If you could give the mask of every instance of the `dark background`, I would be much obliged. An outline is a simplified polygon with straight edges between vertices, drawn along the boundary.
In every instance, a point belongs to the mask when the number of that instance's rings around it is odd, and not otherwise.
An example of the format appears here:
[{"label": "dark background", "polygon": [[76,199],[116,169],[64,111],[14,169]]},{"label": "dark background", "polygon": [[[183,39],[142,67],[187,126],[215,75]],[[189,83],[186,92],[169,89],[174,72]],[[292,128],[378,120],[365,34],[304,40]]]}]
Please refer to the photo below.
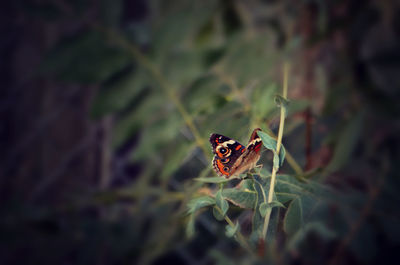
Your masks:
[{"label": "dark background", "polygon": [[[38,1],[6,1],[0,11],[0,71],[1,75],[0,122],[0,264],[247,264],[260,262],[278,264],[393,264],[400,246],[399,179],[400,49],[400,7],[397,1],[177,1],[106,1],[107,0]],[[272,99],[282,88],[282,63],[290,62],[289,93],[290,104],[283,142],[295,161],[285,163],[282,173],[297,174],[292,164],[299,164],[303,171],[315,170],[309,178],[329,186],[348,197],[348,201],[328,207],[333,219],[340,215],[342,226],[325,223],[336,236],[327,238],[315,232],[297,239],[280,232],[271,255],[255,258],[249,257],[235,241],[225,236],[223,224],[206,211],[198,217],[195,237],[185,236],[186,203],[202,187],[191,178],[214,175],[210,170],[211,150],[207,141],[210,133],[218,132],[245,143],[254,127],[276,133],[280,114]],[[271,158],[266,155],[262,161],[268,165]]]}]

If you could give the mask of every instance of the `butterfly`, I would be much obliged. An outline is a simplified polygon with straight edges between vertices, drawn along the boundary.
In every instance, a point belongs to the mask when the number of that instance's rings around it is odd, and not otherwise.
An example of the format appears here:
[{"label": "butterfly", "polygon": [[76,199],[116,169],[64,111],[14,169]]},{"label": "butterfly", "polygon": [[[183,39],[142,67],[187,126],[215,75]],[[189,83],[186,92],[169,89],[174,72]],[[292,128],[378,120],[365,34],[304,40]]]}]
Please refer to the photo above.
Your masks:
[{"label": "butterfly", "polygon": [[261,155],[261,151],[262,141],[257,132],[262,130],[258,128],[253,130],[248,144],[245,146],[230,138],[219,134],[211,134],[210,138],[209,140],[212,146],[213,152],[215,155],[212,162],[214,169],[218,175],[228,178],[242,173],[255,167]]}]

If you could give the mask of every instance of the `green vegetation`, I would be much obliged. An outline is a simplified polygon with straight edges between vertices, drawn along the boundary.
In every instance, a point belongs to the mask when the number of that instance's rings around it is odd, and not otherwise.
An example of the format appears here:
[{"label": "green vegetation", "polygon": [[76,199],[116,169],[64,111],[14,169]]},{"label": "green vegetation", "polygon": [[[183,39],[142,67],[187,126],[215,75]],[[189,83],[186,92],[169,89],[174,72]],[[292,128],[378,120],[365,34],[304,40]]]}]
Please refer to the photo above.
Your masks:
[{"label": "green vegetation", "polygon": [[[358,51],[377,44],[368,38],[370,23],[382,24],[381,19],[369,20],[370,11],[389,12],[384,6],[368,4],[364,7],[331,1],[214,1],[150,0],[135,11],[144,13],[130,16],[126,1],[101,1],[94,7],[87,1],[72,1],[66,5],[39,4],[26,7],[21,3],[21,13],[50,25],[84,17],[86,10],[91,10],[97,15],[62,34],[46,51],[33,77],[67,87],[76,86],[81,94],[89,93],[90,111],[80,110],[80,115],[89,118],[93,128],[101,127],[100,134],[91,136],[92,140],[107,139],[95,148],[96,156],[90,164],[99,164],[89,184],[78,189],[72,188],[61,181],[33,173],[25,179],[36,179],[27,203],[15,195],[8,198],[0,231],[5,233],[12,257],[17,256],[26,237],[33,239],[27,255],[34,264],[60,264],[66,260],[73,264],[246,264],[386,264],[396,253],[387,250],[399,246],[400,235],[398,207],[399,193],[398,133],[393,127],[400,112],[395,91],[382,85],[385,75],[397,61],[386,63],[387,55],[364,61]],[[261,128],[260,136],[264,146],[259,168],[232,179],[217,177],[211,166],[212,152],[208,139],[211,133],[219,133],[245,143],[254,128]],[[70,181],[77,182],[87,174],[84,166]],[[55,186],[62,196],[62,200],[48,190]],[[354,40],[356,31],[365,42]],[[16,185],[29,185],[17,178]],[[73,128],[62,133],[73,134],[77,129]],[[363,62],[365,73],[357,68]]]}]

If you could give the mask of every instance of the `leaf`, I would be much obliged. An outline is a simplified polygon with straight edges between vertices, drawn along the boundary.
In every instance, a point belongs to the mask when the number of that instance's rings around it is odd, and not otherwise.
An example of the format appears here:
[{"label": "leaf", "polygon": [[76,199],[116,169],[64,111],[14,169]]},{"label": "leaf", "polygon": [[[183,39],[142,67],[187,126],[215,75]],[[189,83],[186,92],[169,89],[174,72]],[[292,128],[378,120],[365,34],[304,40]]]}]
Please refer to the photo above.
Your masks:
[{"label": "leaf", "polygon": [[278,107],[282,107],[287,108],[288,104],[289,106],[289,101],[280,95],[275,95],[275,96],[274,100]]},{"label": "leaf", "polygon": [[194,236],[195,230],[195,221],[194,214],[190,214],[188,224],[187,222],[186,229],[186,235],[188,238],[192,238]]},{"label": "leaf", "polygon": [[185,160],[185,158],[189,157],[192,153],[196,147],[195,143],[188,143],[184,142],[179,145],[176,145],[175,150],[175,151],[165,158],[165,161],[164,166],[161,172],[160,177],[163,179],[167,179],[177,170],[181,167]]},{"label": "leaf", "polygon": [[[219,97],[220,91],[217,90],[221,85],[217,77],[210,75],[206,75],[208,76],[201,77],[194,80],[191,85],[186,88],[182,96],[185,100],[183,101],[188,111],[194,115],[198,115],[201,113],[214,113],[216,105],[220,99]],[[204,91],[209,91],[205,94]]]},{"label": "leaf", "polygon": [[215,198],[216,202],[216,205],[221,209],[223,217],[224,216],[225,216],[229,208],[229,206],[228,202],[224,199],[222,194],[222,190],[219,190],[216,194]]},{"label": "leaf", "polygon": [[196,213],[198,209],[215,204],[215,199],[209,196],[204,196],[196,198],[195,198],[189,201],[187,205],[189,215],[189,219],[188,223],[186,227],[186,234],[189,238],[193,236],[195,231],[195,213]]},{"label": "leaf", "polygon": [[[171,151],[166,147],[170,146],[172,141],[175,141],[179,144],[181,144],[176,137],[180,134],[180,129],[183,124],[183,121],[180,115],[175,111],[171,111],[165,110],[165,106],[159,110],[161,113],[152,119],[150,124],[148,124],[142,130],[142,132],[138,146],[136,146],[134,151],[131,156],[133,161],[149,161],[158,159],[162,159],[164,150],[165,156]],[[181,137],[180,141],[184,141],[187,140]]]},{"label": "leaf", "polygon": [[236,222],[234,227],[232,227],[229,225],[226,226],[226,231],[225,233],[228,238],[229,236],[229,238],[234,236],[238,230],[239,226],[239,224],[240,223]]},{"label": "leaf", "polygon": [[253,190],[243,189],[245,190],[239,190],[235,188],[231,188],[229,189],[223,189],[222,193],[226,200],[230,201],[233,204],[240,207],[241,208],[254,209],[256,203],[256,199],[257,193]]},{"label": "leaf", "polygon": [[274,168],[278,168],[282,166],[283,164],[286,153],[286,152],[284,147],[282,143],[279,154],[279,158],[276,154],[277,141],[269,135],[264,132],[260,131],[257,132],[261,139],[265,147],[270,150],[274,153],[274,157],[273,162]]},{"label": "leaf", "polygon": [[255,208],[256,209],[253,214],[252,225],[252,232],[250,237],[252,242],[257,243],[260,237],[261,238],[262,236],[262,231],[264,222],[264,218],[261,215],[259,210],[257,210],[264,201],[264,197],[263,193],[264,193],[262,182],[261,183],[254,179],[253,184],[254,190],[255,190],[257,194],[257,198]]},{"label": "leaf", "polygon": [[256,88],[253,94],[253,99],[252,110],[255,116],[258,117],[263,118],[263,119],[274,110],[276,110],[276,107],[274,103],[273,96],[277,90],[277,84],[275,83],[271,83],[266,87],[259,85]]},{"label": "leaf", "polygon": [[187,205],[188,209],[188,213],[192,213],[196,212],[200,208],[208,206],[213,205],[216,203],[214,198],[213,198],[209,196],[203,196],[201,197],[195,198],[189,201]]},{"label": "leaf", "polygon": [[345,165],[350,162],[350,159],[355,147],[358,142],[360,134],[364,119],[364,113],[360,112],[348,122],[346,128],[341,132],[339,136],[335,147],[333,156],[329,164],[327,165],[325,175],[327,175],[332,172],[336,171],[340,169]]},{"label": "leaf", "polygon": [[259,137],[260,137],[262,141],[264,146],[268,149],[273,151],[274,153],[276,150],[277,141],[269,135],[264,132],[260,131],[257,132],[257,133]]},{"label": "leaf", "polygon": [[281,146],[279,154],[279,167],[281,167],[283,165],[286,154],[286,151],[284,146],[283,145],[282,143]]},{"label": "leaf", "polygon": [[315,198],[308,195],[302,194],[304,195],[299,196],[291,202],[287,210],[286,214],[284,218],[284,230],[287,234],[292,235],[296,233],[300,229],[311,219],[311,214],[315,209],[318,202]]},{"label": "leaf", "polygon": [[[118,146],[123,143],[133,135],[143,128],[148,122],[148,118],[147,114],[153,111],[159,111],[164,101],[162,97],[158,96],[158,94],[150,89],[145,89],[145,94],[141,97],[139,96],[138,102],[124,112],[119,115],[119,118],[116,122],[113,132],[115,136],[113,138],[113,147]],[[99,99],[98,100],[100,106],[96,106],[92,111],[93,116],[100,116],[107,113],[107,108],[110,107],[112,108],[116,105],[107,105],[107,100]],[[106,107],[102,110],[103,102]]]},{"label": "leaf", "polygon": [[259,210],[262,217],[265,217],[266,215],[267,209],[269,208],[273,209],[271,208],[277,207],[286,208],[283,204],[276,200],[275,200],[271,202],[270,203],[266,202],[261,203],[259,207]]},{"label": "leaf", "polygon": [[277,175],[275,189],[276,193],[280,196],[292,197],[294,196],[296,197],[304,195],[313,196],[317,199],[338,198],[338,195],[330,188],[325,185],[315,182],[316,181],[307,180],[307,182],[302,182],[292,176],[286,175]]},{"label": "leaf", "polygon": [[147,76],[141,71],[139,70],[135,72],[131,71],[121,76],[117,80],[110,82],[106,82],[99,90],[94,100],[92,111],[92,117],[98,118],[110,113],[123,110],[125,108],[135,99],[140,97],[145,92],[144,89],[147,80]]},{"label": "leaf", "polygon": [[205,183],[221,183],[228,182],[235,178],[232,178],[228,179],[224,177],[204,177],[202,178],[194,178],[195,181],[197,181]]},{"label": "leaf", "polygon": [[286,208],[282,203],[276,200],[274,200],[268,204],[268,207],[272,207],[270,208],[277,207]]},{"label": "leaf", "polygon": [[217,206],[214,206],[213,209],[213,216],[214,216],[216,220],[220,221],[224,220],[224,215],[222,215],[220,209],[217,208]]},{"label": "leaf", "polygon": [[301,244],[307,237],[311,232],[317,233],[320,237],[328,240],[333,238],[336,236],[334,232],[326,227],[326,225],[321,222],[310,222],[304,226],[304,229],[298,230],[299,231],[295,234],[293,236],[290,240],[287,245],[290,250],[298,249],[301,245]]},{"label": "leaf", "polygon": [[284,230],[287,234],[292,235],[299,230],[302,224],[303,215],[300,200],[298,199],[294,199],[289,206],[284,219]]},{"label": "leaf", "polygon": [[282,203],[282,204],[292,200],[298,196],[295,194],[288,193],[282,192],[275,192],[276,197],[277,195],[277,200]]},{"label": "leaf", "polygon": [[260,215],[263,217],[265,217],[267,212],[267,209],[270,208],[267,202],[264,202],[260,204],[259,209]]},{"label": "leaf", "polygon": [[278,227],[280,220],[279,215],[280,217],[280,208],[276,208],[271,210],[271,214],[268,228],[267,229],[267,235],[266,242],[269,243],[276,241],[277,235]]},{"label": "leaf", "polygon": [[[265,193],[265,196],[268,196],[269,182],[265,179],[258,179],[255,176],[254,187],[258,194],[258,202],[256,206],[256,210],[254,211],[253,218],[253,223],[252,232],[250,236],[250,240],[255,244],[257,244],[260,238],[263,236],[262,233],[264,223],[264,219],[259,210],[260,205],[264,203],[264,197],[263,193]],[[279,215],[279,208],[271,209],[271,214],[268,228],[267,229],[267,235],[266,242],[271,243],[276,239],[276,235],[278,227]],[[262,208],[266,208],[263,205]]]},{"label": "leaf", "polygon": [[289,101],[281,96],[282,95],[276,95],[274,99],[274,100],[278,107],[283,108],[284,112],[285,119],[287,116],[287,112],[288,114],[287,108],[288,110]]},{"label": "leaf", "polygon": [[116,73],[125,68],[131,61],[130,57],[125,50],[111,45],[108,39],[101,33],[94,31],[89,31],[76,36],[72,38],[64,39],[49,52],[45,57],[40,67],[40,72],[46,75],[51,74],[60,80],[73,83],[78,82],[82,84],[86,84],[99,83],[106,80]]}]

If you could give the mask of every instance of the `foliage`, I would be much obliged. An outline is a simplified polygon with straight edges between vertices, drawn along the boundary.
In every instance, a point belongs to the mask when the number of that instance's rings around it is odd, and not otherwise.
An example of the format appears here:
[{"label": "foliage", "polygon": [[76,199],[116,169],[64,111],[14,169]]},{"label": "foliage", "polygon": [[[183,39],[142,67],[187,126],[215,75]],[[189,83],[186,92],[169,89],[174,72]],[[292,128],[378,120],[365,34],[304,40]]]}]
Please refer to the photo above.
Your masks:
[{"label": "foliage", "polygon": [[[136,165],[140,170],[127,185],[111,187],[74,198],[71,208],[78,212],[91,207],[104,209],[103,216],[117,219],[120,229],[130,234],[121,236],[132,243],[135,257],[130,258],[128,242],[121,245],[122,250],[110,250],[111,255],[122,256],[127,260],[115,258],[113,263],[134,262],[141,264],[155,264],[181,252],[194,253],[193,249],[201,249],[201,255],[220,264],[268,262],[318,264],[348,262],[373,262],[378,260],[378,235],[382,234],[386,245],[399,240],[391,233],[397,230],[398,217],[390,203],[396,205],[398,181],[391,179],[396,171],[392,167],[390,149],[379,141],[379,124],[384,121],[372,110],[365,107],[349,69],[339,67],[349,64],[339,47],[337,51],[326,43],[333,43],[327,19],[330,4],[314,3],[319,9],[312,38],[294,25],[310,9],[308,1],[300,1],[297,12],[291,11],[291,1],[256,1],[247,5],[237,1],[166,1],[152,0],[147,3],[147,17],[123,23],[123,1],[100,1],[99,17],[75,35],[64,38],[47,53],[38,71],[38,75],[69,84],[90,85],[98,88],[92,104],[91,117],[97,123],[112,117],[112,147],[115,158],[124,147],[129,149],[124,165]],[[229,180],[215,176],[210,165],[212,156],[208,138],[211,133],[217,132],[242,141],[258,126],[263,130],[259,134],[266,149],[260,162],[263,168]],[[289,76],[288,96],[280,95],[283,63],[288,61],[294,69]],[[340,54],[326,60],[319,45]],[[314,160],[314,165],[304,171],[301,165]],[[306,87],[313,82],[322,84],[320,89]],[[382,206],[389,208],[388,214],[378,213]],[[394,133],[386,129],[381,133],[394,138]],[[85,231],[83,239],[97,241]],[[86,253],[92,262],[98,252]],[[285,127],[279,125],[279,117],[285,117]],[[312,155],[303,151],[313,144]],[[282,142],[278,138],[280,128],[284,136]],[[323,59],[310,58],[314,52]],[[305,140],[313,130],[312,140]],[[366,124],[367,116],[375,121]],[[320,243],[313,254],[315,242]],[[373,165],[366,165],[365,161],[372,161]],[[85,229],[79,226],[75,233]],[[372,141],[369,132],[376,137]],[[234,241],[241,245],[228,244]],[[276,14],[268,9],[275,8]]]}]

